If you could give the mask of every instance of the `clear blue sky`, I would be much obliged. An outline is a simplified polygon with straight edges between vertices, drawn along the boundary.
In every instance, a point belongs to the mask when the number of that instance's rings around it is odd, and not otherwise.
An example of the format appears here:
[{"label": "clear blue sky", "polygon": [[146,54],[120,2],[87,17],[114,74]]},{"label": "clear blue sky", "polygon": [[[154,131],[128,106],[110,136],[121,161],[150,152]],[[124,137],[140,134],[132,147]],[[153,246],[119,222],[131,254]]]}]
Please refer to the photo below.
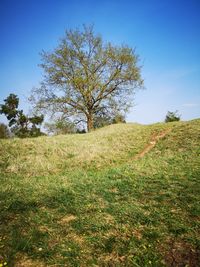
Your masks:
[{"label": "clear blue sky", "polygon": [[[101,34],[104,40],[119,44],[127,44],[132,47],[136,47],[136,51],[140,56],[143,65],[142,74],[145,80],[146,89],[137,93],[135,99],[135,106],[128,116],[128,121],[143,123],[150,123],[163,121],[168,110],[172,111],[179,110],[183,120],[187,120],[200,117],[200,0],[72,0],[0,0],[0,31],[1,35],[0,48],[0,104],[11,92],[19,95],[21,102],[21,107],[27,112],[30,106],[26,100],[32,87],[37,86],[42,79],[41,70],[38,66],[40,59],[39,53],[43,50],[48,51],[57,46],[59,39],[63,36],[66,29],[79,27],[83,24],[94,24],[96,32]],[[0,121],[6,121],[1,116]]]}]

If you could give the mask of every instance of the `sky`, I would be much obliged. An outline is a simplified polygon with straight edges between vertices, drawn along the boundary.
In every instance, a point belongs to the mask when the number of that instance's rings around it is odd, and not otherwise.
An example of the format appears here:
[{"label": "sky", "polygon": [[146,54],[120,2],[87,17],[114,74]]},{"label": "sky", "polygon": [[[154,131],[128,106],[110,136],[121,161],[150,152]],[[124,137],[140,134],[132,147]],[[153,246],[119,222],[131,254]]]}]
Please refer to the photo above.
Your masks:
[{"label": "sky", "polygon": [[[17,94],[20,99],[20,107],[27,113],[31,107],[27,99],[32,88],[38,86],[43,79],[41,67],[37,66],[41,63],[41,51],[52,51],[58,45],[66,30],[77,28],[81,28],[83,24],[94,24],[95,33],[101,34],[103,39],[117,45],[125,44],[136,49],[136,53],[139,55],[142,68],[142,75],[146,89],[136,92],[134,105],[127,116],[127,121],[145,124],[164,121],[167,111],[173,111],[178,110],[182,120],[188,120],[200,118],[200,0],[70,0],[0,0],[0,33],[1,38],[0,45],[0,105],[11,92]],[[0,115],[0,122],[6,122],[4,117]]]}]

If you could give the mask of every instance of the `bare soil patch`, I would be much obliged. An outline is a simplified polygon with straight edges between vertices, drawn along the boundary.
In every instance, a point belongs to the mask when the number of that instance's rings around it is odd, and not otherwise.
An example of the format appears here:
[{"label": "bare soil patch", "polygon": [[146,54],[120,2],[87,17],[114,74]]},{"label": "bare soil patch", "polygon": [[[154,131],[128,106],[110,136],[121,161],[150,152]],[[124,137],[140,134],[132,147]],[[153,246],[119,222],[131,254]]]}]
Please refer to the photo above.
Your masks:
[{"label": "bare soil patch", "polygon": [[159,140],[165,137],[171,130],[172,129],[168,129],[158,134],[152,136],[151,140],[147,146],[138,154],[133,158],[136,160],[145,156],[145,154],[146,154],[155,146],[158,141]]},{"label": "bare soil patch", "polygon": [[167,244],[168,245],[164,247],[160,246],[161,254],[163,255],[166,266],[173,267],[184,267],[186,266],[191,267],[195,267],[200,266],[200,250],[194,247],[190,244],[185,242],[182,240],[169,240]]}]

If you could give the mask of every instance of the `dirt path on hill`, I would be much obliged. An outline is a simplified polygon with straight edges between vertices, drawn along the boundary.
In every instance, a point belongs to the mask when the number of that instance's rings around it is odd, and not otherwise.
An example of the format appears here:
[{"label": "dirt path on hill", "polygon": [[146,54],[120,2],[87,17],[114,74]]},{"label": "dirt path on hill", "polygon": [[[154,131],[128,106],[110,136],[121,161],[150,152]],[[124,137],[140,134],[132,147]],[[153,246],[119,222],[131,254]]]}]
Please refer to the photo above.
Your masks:
[{"label": "dirt path on hill", "polygon": [[144,155],[148,153],[156,144],[158,141],[159,140],[163,138],[170,132],[171,132],[172,129],[167,129],[167,130],[160,132],[162,133],[154,134],[152,137],[150,142],[140,153],[136,155],[133,159],[136,160],[140,158],[144,157]]}]

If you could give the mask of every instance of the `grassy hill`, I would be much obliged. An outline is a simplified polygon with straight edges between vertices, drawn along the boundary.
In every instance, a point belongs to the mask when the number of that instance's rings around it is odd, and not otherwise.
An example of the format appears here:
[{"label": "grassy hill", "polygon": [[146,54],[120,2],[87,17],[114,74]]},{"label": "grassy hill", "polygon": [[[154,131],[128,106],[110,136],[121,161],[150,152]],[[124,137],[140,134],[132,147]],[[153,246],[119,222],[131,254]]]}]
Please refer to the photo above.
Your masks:
[{"label": "grassy hill", "polygon": [[200,188],[199,184],[200,170],[200,119],[188,122],[181,122],[144,126],[136,124],[121,124],[109,126],[84,135],[63,135],[52,137],[41,137],[34,139],[22,139],[0,140],[0,213],[1,222],[0,229],[0,263],[7,262],[7,266],[25,267],[34,266],[163,266],[198,266],[200,259],[200,232]]}]

